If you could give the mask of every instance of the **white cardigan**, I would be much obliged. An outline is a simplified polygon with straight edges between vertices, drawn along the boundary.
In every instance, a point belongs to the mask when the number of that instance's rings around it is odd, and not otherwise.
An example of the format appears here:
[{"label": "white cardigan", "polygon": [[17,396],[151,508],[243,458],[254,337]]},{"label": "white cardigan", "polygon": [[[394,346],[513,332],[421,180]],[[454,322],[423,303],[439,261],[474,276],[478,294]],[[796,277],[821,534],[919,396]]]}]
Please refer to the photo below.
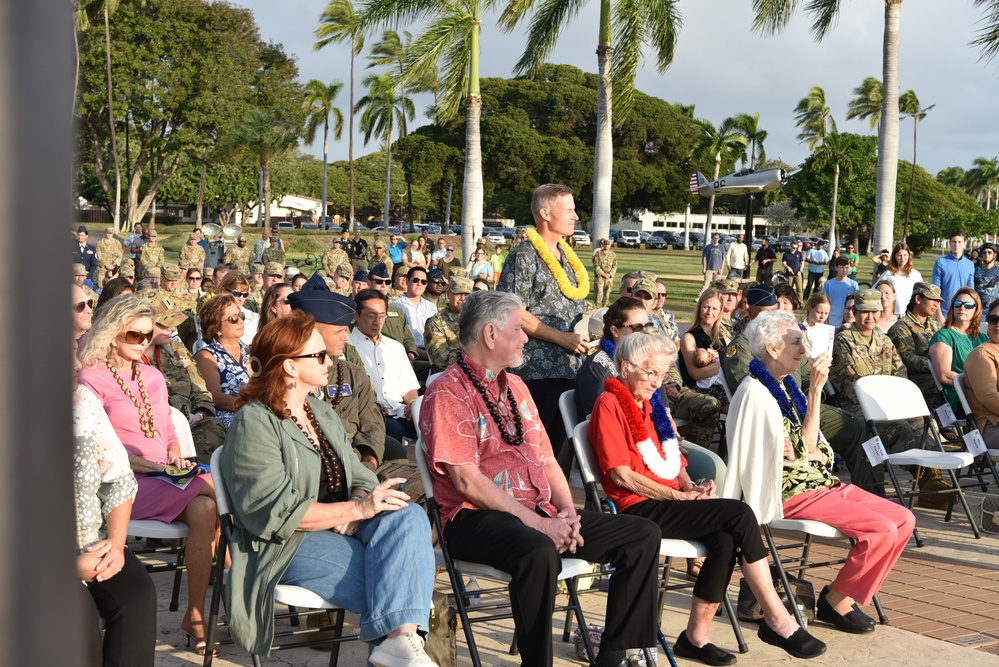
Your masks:
[{"label": "white cardigan", "polygon": [[728,418],[728,467],[720,497],[741,499],[750,506],[761,524],[784,517],[781,489],[783,474],[783,458],[785,434],[779,405],[766,387],[751,375],[747,375],[738,388],[730,403]]}]

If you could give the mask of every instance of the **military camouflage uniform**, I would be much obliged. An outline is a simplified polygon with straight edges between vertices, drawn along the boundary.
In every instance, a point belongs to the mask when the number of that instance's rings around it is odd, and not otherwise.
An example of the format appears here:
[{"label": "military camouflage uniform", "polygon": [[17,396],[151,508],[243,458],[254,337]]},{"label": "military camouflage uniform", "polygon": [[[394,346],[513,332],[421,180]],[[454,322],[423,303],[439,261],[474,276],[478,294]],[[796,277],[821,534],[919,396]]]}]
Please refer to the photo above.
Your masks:
[{"label": "military camouflage uniform", "polygon": [[285,251],[278,248],[272,248],[268,247],[262,254],[260,262],[266,265],[271,262],[276,262],[285,267],[286,262],[286,255]]},{"label": "military camouflage uniform", "polygon": [[245,307],[252,312],[259,314],[261,305],[263,300],[264,290],[253,290],[247,297],[244,304]]},{"label": "military camouflage uniform", "polygon": [[81,288],[84,292],[87,299],[93,301],[94,306],[96,306],[99,296],[94,290],[85,284]]},{"label": "military camouflage uniform", "polygon": [[343,263],[350,264],[350,258],[344,250],[337,248],[331,248],[324,253],[321,258],[322,268],[326,271],[326,275],[332,277],[335,273],[338,266]]},{"label": "military camouflage uniform", "polygon": [[911,311],[892,326],[888,334],[896,348],[907,373],[908,378],[918,386],[926,399],[927,405],[931,408],[935,408],[943,404],[944,398],[933,380],[928,353],[931,338],[943,326],[935,317],[928,317],[925,324],[921,324]]},{"label": "military camouflage uniform", "polygon": [[[823,402],[820,412],[820,429],[832,448],[845,462],[851,476],[851,482],[869,490],[884,483],[884,471],[882,467],[872,468],[861,445],[866,439],[867,430],[865,422],[859,412],[848,412]],[[733,394],[749,372],[749,364],[753,357],[744,334],[736,337],[720,354],[725,379]],[[798,370],[791,374],[803,391],[807,393],[810,376],[810,363],[807,355],[802,355]]]},{"label": "military camouflage uniform", "polygon": [[179,262],[182,269],[194,268],[203,269],[206,258],[204,249],[196,243],[184,245],[181,249]]},{"label": "military camouflage uniform", "polygon": [[[673,384],[680,392],[679,400],[675,402],[670,401],[670,407],[673,418],[683,420],[688,423],[681,428],[693,443],[706,447],[710,447],[718,427],[721,405],[719,400],[711,396],[699,393],[683,385],[682,379],[675,364],[671,364],[666,384]],[[662,393],[664,399],[668,399],[665,389]]]},{"label": "military camouflage uniform", "polygon": [[[618,265],[618,260],[616,254],[611,250],[604,251],[599,250],[593,254],[593,263],[596,286],[595,297],[595,304],[597,309],[608,305],[609,297],[614,288],[614,280]],[[609,274],[608,279],[603,276],[604,273]]]},{"label": "military camouflage uniform", "polygon": [[[896,349],[890,338],[876,328],[868,338],[855,329],[839,332],[835,338],[833,362],[830,371],[830,379],[837,392],[841,407],[847,411],[858,415],[862,414],[856,394],[855,384],[858,379],[871,375],[893,375],[907,379],[906,370]],[[915,419],[907,421],[898,420],[878,425],[878,431],[887,450],[892,453],[920,446],[916,434],[922,432],[922,420]]]},{"label": "military camouflage uniform", "polygon": [[167,345],[156,346],[153,358],[149,359],[150,364],[160,370],[166,379],[170,405],[188,416],[196,412],[205,416],[191,428],[199,462],[210,463],[211,453],[222,444],[226,436],[226,431],[221,421],[217,418],[212,398],[193,358],[183,344],[175,341]]},{"label": "military camouflage uniform", "polygon": [[109,239],[104,238],[96,246],[96,255],[98,267],[95,277],[95,283],[97,287],[102,287],[104,283],[104,277],[107,270],[107,265],[120,266],[124,257],[124,249],[120,241],[115,238]]},{"label": "military camouflage uniform", "polygon": [[427,351],[431,362],[435,368],[440,371],[455,363],[461,348],[458,338],[458,321],[460,313],[453,311],[450,307],[446,307],[440,312],[426,321],[424,336]]},{"label": "military camouflage uniform", "polygon": [[147,243],[141,247],[140,254],[140,261],[143,268],[146,269],[155,267],[159,269],[165,262],[164,248],[158,244],[155,245]]},{"label": "military camouflage uniform", "polygon": [[234,264],[240,272],[249,275],[252,261],[254,258],[253,253],[253,249],[247,245],[241,248],[237,245],[232,245],[226,251],[224,261],[228,264]]},{"label": "military camouflage uniform", "polygon": [[385,264],[388,271],[389,276],[392,276],[394,265],[388,253],[384,251],[380,257],[374,255],[373,250],[369,251],[367,264],[369,270],[379,263]]}]

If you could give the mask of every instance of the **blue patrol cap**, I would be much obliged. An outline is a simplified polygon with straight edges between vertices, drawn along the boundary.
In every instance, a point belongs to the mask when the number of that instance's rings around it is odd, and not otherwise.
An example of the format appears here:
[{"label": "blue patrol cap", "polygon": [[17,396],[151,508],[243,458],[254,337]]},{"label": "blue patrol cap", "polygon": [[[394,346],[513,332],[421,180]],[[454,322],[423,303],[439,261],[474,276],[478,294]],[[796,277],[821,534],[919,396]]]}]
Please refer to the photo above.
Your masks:
[{"label": "blue patrol cap", "polygon": [[330,291],[329,287],[323,277],[317,272],[312,275],[301,287],[301,291]]},{"label": "blue patrol cap", "polygon": [[292,309],[303,311],[313,316],[318,323],[340,326],[348,326],[353,321],[356,309],[356,304],[352,299],[332,292],[315,289],[306,291],[304,287],[301,291],[292,293],[287,296],[287,300]]},{"label": "blue patrol cap", "polygon": [[370,268],[369,274],[369,278],[375,277],[385,279],[389,278],[389,275],[387,267],[385,263],[379,263]]},{"label": "blue patrol cap", "polygon": [[433,281],[443,281],[445,280],[443,272],[440,268],[434,267],[428,273],[428,280]]},{"label": "blue patrol cap", "polygon": [[368,282],[368,276],[369,272],[362,269],[355,272],[353,276],[353,281]]},{"label": "blue patrol cap", "polygon": [[765,307],[777,305],[777,299],[773,287],[767,284],[761,283],[749,288],[746,293],[747,305],[752,306],[760,306]]}]

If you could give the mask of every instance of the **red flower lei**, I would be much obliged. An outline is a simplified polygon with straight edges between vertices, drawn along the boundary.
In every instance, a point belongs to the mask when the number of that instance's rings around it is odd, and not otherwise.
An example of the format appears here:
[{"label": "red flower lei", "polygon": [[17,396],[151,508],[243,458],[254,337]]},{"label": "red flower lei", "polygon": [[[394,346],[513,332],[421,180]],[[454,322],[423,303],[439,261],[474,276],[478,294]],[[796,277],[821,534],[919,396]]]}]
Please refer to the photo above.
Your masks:
[{"label": "red flower lei", "polygon": [[624,413],[627,424],[638,451],[646,465],[655,476],[667,481],[675,480],[684,466],[684,461],[676,438],[670,438],[662,442],[660,447],[655,446],[645,425],[645,420],[633,397],[618,378],[610,377],[605,380],[604,388],[615,397]]}]

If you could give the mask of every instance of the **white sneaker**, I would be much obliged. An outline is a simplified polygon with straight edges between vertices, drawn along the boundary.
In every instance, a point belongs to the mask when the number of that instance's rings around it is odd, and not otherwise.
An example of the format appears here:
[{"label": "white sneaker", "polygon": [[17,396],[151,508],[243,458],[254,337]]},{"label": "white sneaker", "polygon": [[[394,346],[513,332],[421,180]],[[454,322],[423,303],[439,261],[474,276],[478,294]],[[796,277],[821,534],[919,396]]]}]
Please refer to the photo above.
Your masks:
[{"label": "white sneaker", "polygon": [[375,648],[369,657],[369,662],[378,667],[438,667],[425,652],[423,639],[417,633],[406,633],[385,640]]}]

